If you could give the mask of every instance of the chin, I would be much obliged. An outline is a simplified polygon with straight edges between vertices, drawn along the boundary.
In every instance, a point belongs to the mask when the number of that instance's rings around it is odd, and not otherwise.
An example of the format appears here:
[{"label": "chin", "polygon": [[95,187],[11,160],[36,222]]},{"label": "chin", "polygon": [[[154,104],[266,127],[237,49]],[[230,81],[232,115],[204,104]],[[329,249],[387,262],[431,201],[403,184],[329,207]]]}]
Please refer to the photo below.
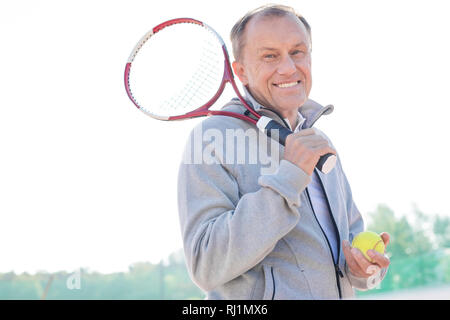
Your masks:
[{"label": "chin", "polygon": [[305,99],[296,99],[293,101],[284,101],[279,103],[278,105],[280,109],[285,110],[294,110],[300,108],[307,100],[307,98],[303,98]]}]

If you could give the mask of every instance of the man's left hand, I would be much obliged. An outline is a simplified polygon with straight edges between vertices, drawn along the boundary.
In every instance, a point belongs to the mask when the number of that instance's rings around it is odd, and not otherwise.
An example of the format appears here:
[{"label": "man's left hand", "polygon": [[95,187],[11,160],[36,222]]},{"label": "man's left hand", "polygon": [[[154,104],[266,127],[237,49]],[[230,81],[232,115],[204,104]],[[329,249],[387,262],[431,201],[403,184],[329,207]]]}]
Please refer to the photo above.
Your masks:
[{"label": "man's left hand", "polygon": [[[361,251],[357,248],[352,248],[348,240],[344,240],[342,244],[343,246],[343,250],[347,264],[350,270],[353,275],[358,277],[367,278],[371,276],[382,268],[386,268],[389,266],[390,262],[389,258],[385,255],[375,251],[376,250],[368,250],[367,254],[374,261],[372,262],[365,258]],[[385,247],[388,245],[390,238],[389,234],[383,231],[380,235],[383,240]]]}]

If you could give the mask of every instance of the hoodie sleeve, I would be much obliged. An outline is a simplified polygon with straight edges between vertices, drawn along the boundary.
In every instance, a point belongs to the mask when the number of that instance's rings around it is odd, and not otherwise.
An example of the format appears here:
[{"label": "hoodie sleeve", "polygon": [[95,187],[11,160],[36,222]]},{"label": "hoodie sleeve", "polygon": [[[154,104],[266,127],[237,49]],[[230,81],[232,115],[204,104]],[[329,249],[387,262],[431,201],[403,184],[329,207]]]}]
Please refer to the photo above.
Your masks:
[{"label": "hoodie sleeve", "polygon": [[226,167],[218,161],[211,164],[190,164],[183,161],[180,166],[178,180],[178,208],[185,255],[188,270],[193,281],[206,292],[243,274],[261,261],[272,251],[279,240],[295,227],[300,218],[299,208],[300,202],[300,195],[311,179],[304,171],[286,160],[282,160],[276,172],[270,175],[261,175],[258,180],[260,187],[256,192],[240,195],[238,183]]}]

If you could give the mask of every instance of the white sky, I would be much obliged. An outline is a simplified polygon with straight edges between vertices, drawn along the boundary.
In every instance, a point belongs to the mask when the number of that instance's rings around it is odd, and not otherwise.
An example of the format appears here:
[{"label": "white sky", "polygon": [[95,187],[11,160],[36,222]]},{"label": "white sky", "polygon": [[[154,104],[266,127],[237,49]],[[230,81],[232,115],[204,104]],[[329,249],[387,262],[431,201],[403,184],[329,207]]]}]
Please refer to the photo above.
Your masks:
[{"label": "white sky", "polygon": [[[2,1],[0,8],[0,272],[24,272],[70,270],[82,267],[103,272],[126,270],[130,264],[140,261],[157,262],[182,246],[176,203],[176,181],[178,166],[187,134],[198,120],[169,123],[147,118],[133,106],[126,95],[123,84],[123,70],[131,49],[144,33],[163,20],[179,17],[193,17],[204,21],[213,27],[227,40],[229,31],[236,20],[249,10],[266,1],[160,1],[129,1]],[[329,1],[306,0],[281,2],[293,6],[308,19],[313,28],[313,88],[310,97],[323,104],[335,104],[335,112],[316,123],[332,139],[340,154],[358,206],[365,217],[379,203],[386,203],[400,215],[411,213],[413,202],[426,213],[448,215],[448,144],[448,91],[450,68],[449,19],[445,1]]]}]

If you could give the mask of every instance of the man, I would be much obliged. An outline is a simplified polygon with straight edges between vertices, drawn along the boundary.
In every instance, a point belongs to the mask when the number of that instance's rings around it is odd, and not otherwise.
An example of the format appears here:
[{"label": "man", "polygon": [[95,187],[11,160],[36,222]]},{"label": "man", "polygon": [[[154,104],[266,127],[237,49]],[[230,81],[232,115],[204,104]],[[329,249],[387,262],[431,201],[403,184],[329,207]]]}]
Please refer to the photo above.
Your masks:
[{"label": "man", "polygon": [[[193,163],[185,160],[180,166],[178,194],[179,212],[187,266],[193,281],[206,292],[208,299],[334,299],[354,297],[354,288],[365,290],[378,284],[385,275],[390,261],[385,255],[368,251],[375,263],[370,263],[359,250],[348,245],[354,236],[363,230],[363,220],[353,201],[350,187],[341,166],[339,157],[335,168],[326,175],[314,168],[321,155],[336,152],[328,138],[318,130],[310,128],[319,117],[332,111],[332,106],[323,107],[308,98],[311,87],[311,36],[309,24],[289,7],[272,5],[259,8],[248,13],[232,28],[231,37],[235,59],[233,69],[245,87],[247,100],[258,112],[279,122],[295,132],[287,138],[285,148],[269,138],[265,143],[263,137],[243,148],[230,142],[243,131],[249,139],[255,127],[242,120],[218,116],[209,118],[194,129],[188,142],[185,155],[200,150],[214,160]],[[245,108],[234,98],[223,110],[245,113]],[[265,157],[282,160],[276,162],[276,168],[270,172],[263,172]],[[246,162],[228,161],[224,154],[244,152]],[[205,144],[209,141],[197,133],[215,131],[215,143]],[[249,161],[255,153],[255,144],[259,155],[264,154],[255,162]],[[387,246],[389,235],[383,232],[382,237]]]}]

